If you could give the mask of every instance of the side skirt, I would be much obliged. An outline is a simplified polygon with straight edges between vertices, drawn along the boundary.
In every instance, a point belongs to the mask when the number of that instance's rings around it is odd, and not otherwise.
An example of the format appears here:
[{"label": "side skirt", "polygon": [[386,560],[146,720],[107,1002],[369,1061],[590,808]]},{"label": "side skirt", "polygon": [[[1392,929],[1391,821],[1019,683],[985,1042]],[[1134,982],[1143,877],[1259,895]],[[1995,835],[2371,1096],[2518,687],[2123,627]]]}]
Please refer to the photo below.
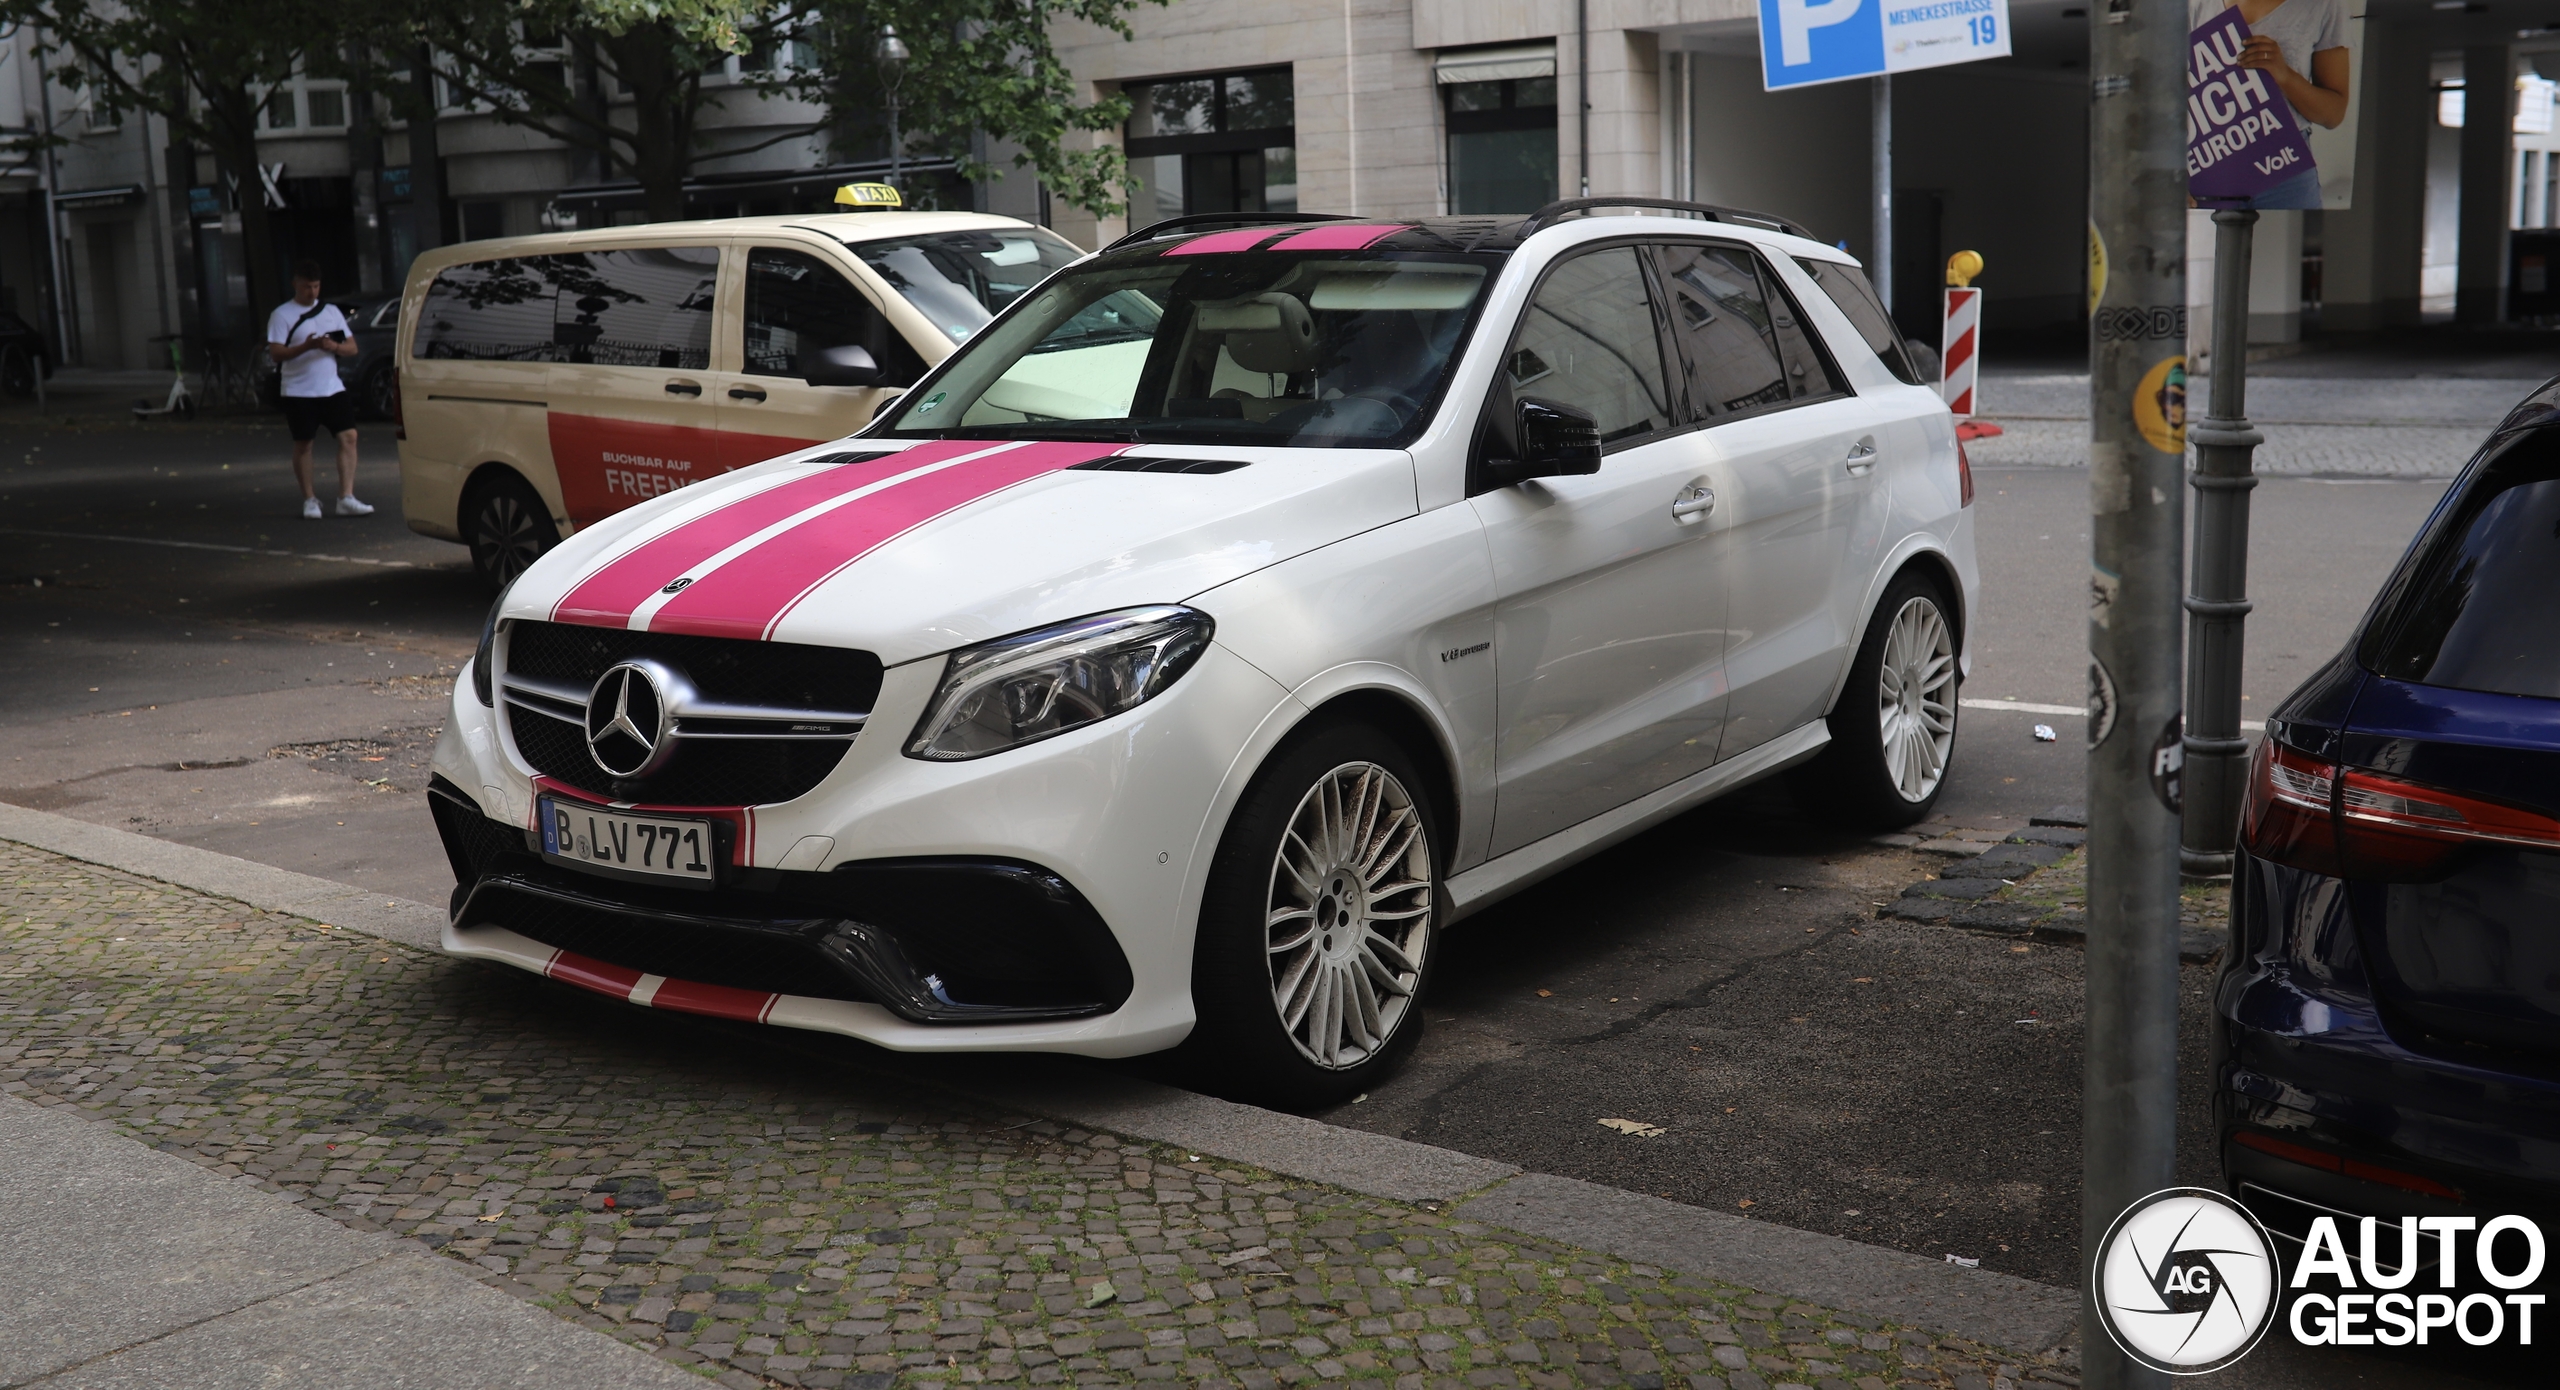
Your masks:
[{"label": "side skirt", "polygon": [[1790,733],[1641,798],[1488,861],[1450,878],[1444,886],[1443,925],[1458,921],[1616,843],[1720,795],[1814,757],[1830,742],[1826,722],[1817,719]]}]

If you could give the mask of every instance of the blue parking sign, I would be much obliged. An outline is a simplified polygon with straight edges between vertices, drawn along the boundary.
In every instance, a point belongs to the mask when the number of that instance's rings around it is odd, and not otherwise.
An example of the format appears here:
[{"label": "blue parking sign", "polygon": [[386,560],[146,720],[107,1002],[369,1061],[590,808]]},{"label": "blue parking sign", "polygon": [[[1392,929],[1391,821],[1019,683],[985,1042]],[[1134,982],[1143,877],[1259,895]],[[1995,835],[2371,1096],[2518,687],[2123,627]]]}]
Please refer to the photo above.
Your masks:
[{"label": "blue parking sign", "polygon": [[1773,90],[1860,78],[2009,55],[2007,0],[1760,0],[1759,17],[1765,88]]}]

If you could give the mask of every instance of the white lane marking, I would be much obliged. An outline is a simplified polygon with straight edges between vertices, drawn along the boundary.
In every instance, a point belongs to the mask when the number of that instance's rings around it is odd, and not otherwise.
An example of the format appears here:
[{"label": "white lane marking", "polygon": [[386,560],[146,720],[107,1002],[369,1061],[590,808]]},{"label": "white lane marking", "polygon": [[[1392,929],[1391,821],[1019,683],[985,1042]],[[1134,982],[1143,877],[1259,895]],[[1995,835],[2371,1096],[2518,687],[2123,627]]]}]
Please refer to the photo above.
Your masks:
[{"label": "white lane marking", "polygon": [[1010,441],[912,469],[821,501],[760,530],[714,554],[667,583],[634,608],[625,626],[631,631],[647,631],[654,614],[692,584],[780,536],[823,515],[884,490],[948,468],[1022,447],[1027,441]]},{"label": "white lane marking", "polygon": [[401,568],[421,567],[414,562],[295,551],[213,543],[107,534],[73,533],[45,530],[0,527],[0,535],[4,535],[133,544],[361,565]]},{"label": "white lane marking", "polygon": [[[2005,711],[2069,717],[2086,717],[2086,707],[2065,705],[1979,699],[1959,699],[1960,707],[1968,709]],[[2245,720],[2240,723],[2243,731],[2264,731],[2263,721]]]}]

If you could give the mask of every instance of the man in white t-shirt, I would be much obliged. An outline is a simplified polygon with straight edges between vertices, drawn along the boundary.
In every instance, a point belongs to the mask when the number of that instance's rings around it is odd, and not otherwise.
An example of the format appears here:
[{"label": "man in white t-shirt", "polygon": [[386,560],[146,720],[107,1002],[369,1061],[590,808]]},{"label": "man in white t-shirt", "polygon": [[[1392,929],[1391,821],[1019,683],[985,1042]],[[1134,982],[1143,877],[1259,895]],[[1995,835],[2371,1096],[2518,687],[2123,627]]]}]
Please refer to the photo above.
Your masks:
[{"label": "man in white t-shirt", "polygon": [[271,313],[267,336],[270,355],[280,365],[282,398],[293,443],[292,461],[303,496],[302,516],[321,520],[325,512],[313,486],[312,440],[318,428],[326,427],[337,440],[339,489],[336,511],[340,516],[363,516],[375,510],[355,496],[354,483],[358,454],[353,402],[338,374],[335,358],[355,356],[360,350],[340,309],[320,300],[321,270],[316,260],[298,260],[293,267],[294,298]]}]

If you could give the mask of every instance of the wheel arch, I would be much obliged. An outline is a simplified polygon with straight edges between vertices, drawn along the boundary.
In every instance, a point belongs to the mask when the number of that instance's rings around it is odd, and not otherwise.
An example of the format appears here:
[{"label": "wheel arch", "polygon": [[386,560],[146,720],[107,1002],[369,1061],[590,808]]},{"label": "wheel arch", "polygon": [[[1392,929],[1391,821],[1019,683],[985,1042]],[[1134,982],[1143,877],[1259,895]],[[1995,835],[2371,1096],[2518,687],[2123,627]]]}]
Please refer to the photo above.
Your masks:
[{"label": "wheel arch", "polygon": [[1923,535],[1907,540],[1885,564],[1879,565],[1867,594],[1863,597],[1855,633],[1847,645],[1830,694],[1823,707],[1826,715],[1837,707],[1857,651],[1885,593],[1908,572],[1926,574],[1949,602],[1959,656],[1959,681],[1970,668],[1969,617],[1961,575],[1952,556]]},{"label": "wheel arch", "polygon": [[555,527],[563,538],[572,532],[561,500],[528,470],[508,460],[489,459],[473,466],[467,471],[456,495],[456,530],[466,536],[469,511],[480,492],[510,477],[530,488],[543,503]]}]

